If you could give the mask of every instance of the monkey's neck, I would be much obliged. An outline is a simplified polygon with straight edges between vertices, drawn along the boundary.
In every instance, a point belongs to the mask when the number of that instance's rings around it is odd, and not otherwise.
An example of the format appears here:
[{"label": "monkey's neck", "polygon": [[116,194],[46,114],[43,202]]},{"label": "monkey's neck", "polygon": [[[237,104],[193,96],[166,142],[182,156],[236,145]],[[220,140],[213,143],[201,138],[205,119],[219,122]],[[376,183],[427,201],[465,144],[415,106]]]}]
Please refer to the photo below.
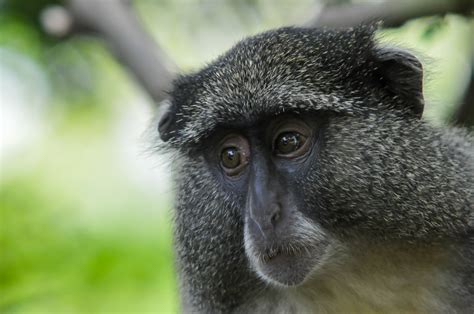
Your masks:
[{"label": "monkey's neck", "polygon": [[350,312],[365,313],[389,313],[412,312],[420,313],[449,312],[446,291],[449,291],[451,280],[449,273],[450,265],[449,253],[442,246],[430,247],[409,247],[397,245],[390,245],[362,244],[358,243],[339,253],[335,253],[331,262],[315,272],[307,284],[291,293],[295,293],[306,302],[311,303],[323,312],[346,313]]},{"label": "monkey's neck", "polygon": [[450,256],[446,250],[441,247],[414,247],[365,245],[358,245],[349,249],[349,253],[339,257],[335,256],[335,260],[326,267],[316,271],[312,278],[299,292],[301,296],[318,307],[332,312],[343,313],[353,312],[362,313],[380,312],[387,313],[395,313],[406,312],[419,313],[450,312],[445,304],[449,304],[445,292],[449,291],[453,283],[449,273],[451,266]]}]

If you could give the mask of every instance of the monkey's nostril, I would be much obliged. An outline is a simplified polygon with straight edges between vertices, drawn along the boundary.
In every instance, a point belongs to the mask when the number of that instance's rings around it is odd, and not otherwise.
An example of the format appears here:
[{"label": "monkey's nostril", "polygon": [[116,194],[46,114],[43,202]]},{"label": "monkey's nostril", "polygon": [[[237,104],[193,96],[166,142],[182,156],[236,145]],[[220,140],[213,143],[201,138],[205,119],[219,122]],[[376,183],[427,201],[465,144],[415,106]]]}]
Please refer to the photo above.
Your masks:
[{"label": "monkey's nostril", "polygon": [[281,211],[277,210],[272,214],[271,218],[271,222],[274,226],[276,223],[280,218],[281,217],[280,212]]}]

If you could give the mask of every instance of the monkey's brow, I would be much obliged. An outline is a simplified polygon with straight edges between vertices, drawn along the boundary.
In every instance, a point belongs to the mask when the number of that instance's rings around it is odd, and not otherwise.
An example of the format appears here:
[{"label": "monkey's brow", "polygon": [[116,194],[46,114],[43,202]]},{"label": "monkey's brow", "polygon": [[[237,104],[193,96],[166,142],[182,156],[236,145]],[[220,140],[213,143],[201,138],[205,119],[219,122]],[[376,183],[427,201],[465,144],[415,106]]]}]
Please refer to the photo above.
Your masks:
[{"label": "monkey's brow", "polygon": [[[328,111],[344,113],[349,113],[353,112],[355,107],[359,107],[363,105],[363,101],[354,98],[350,99],[334,94],[318,94],[309,92],[304,94],[292,94],[279,98],[255,99],[250,101],[229,103],[223,101],[204,109],[188,123],[187,127],[192,127],[193,122],[200,123],[201,127],[208,126],[208,130],[213,128],[216,125],[227,125],[230,127],[239,127],[253,125],[263,120],[277,116],[281,114],[295,114],[316,113],[322,111]],[[213,117],[215,121],[210,121],[209,117]],[[199,125],[195,125],[199,130]]]},{"label": "monkey's brow", "polygon": [[364,104],[363,100],[354,98],[348,98],[336,93],[327,94],[314,92],[300,88],[287,93],[284,97],[278,97],[278,94],[274,95],[267,93],[259,95],[254,98],[241,100],[238,96],[233,99],[216,93],[209,93],[201,96],[197,102],[181,108],[181,118],[184,122],[178,131],[179,135],[177,141],[182,144],[192,144],[202,143],[202,139],[206,138],[219,126],[239,127],[246,124],[249,125],[256,123],[265,116],[273,116],[285,113],[302,113],[322,111],[328,111],[340,113],[353,113],[355,107],[362,107]]}]

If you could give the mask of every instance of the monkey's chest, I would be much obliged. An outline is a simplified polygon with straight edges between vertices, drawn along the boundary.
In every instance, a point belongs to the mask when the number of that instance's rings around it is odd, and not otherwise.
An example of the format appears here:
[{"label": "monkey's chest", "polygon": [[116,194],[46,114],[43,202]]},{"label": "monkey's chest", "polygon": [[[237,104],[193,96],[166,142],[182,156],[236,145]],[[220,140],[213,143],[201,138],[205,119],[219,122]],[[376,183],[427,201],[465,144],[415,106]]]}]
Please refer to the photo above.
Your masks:
[{"label": "monkey's chest", "polygon": [[239,308],[238,312],[255,313],[382,313],[453,313],[449,300],[449,289],[453,288],[448,277],[441,272],[432,273],[429,268],[422,268],[418,268],[401,273],[388,270],[374,269],[371,273],[362,268],[358,271],[333,273],[315,277],[308,283],[300,287],[269,291],[243,307]]},{"label": "monkey's chest", "polygon": [[296,313],[445,313],[452,312],[448,299],[448,279],[441,273],[433,274],[423,271],[414,271],[408,276],[392,273],[386,273],[375,271],[371,274],[350,274],[350,273],[328,276],[319,281],[316,280],[306,287],[286,292],[286,296],[282,299],[281,308],[276,312],[284,313],[290,311]]}]

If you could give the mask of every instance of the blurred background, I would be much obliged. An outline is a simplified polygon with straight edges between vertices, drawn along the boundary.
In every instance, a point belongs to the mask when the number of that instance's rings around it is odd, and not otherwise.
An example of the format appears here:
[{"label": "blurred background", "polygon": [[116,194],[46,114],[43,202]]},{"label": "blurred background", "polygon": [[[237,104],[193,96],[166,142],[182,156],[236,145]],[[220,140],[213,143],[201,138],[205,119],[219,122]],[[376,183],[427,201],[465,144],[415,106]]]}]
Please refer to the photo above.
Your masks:
[{"label": "blurred background", "polygon": [[[250,0],[240,1],[222,0],[138,0],[134,1],[102,0],[49,1],[45,0],[0,0],[0,313],[174,313],[180,310],[173,264],[171,226],[173,190],[166,160],[153,151],[153,115],[163,94],[155,89],[164,89],[175,72],[187,72],[205,65],[245,36],[284,25],[337,25],[371,19],[370,13],[377,14],[388,23],[377,35],[381,41],[410,49],[423,61],[425,68],[424,90],[427,103],[424,118],[434,124],[469,124],[465,118],[472,109],[472,66],[474,43],[474,21],[469,1],[423,0],[423,11],[405,1],[384,1]],[[162,85],[154,86],[129,52],[138,54],[150,51],[157,59],[148,68]],[[120,5],[129,9],[124,17],[116,19],[117,27],[108,27],[88,19],[88,10],[98,13],[100,22],[114,16],[110,6]],[[133,44],[127,50],[117,42],[126,34],[119,29],[120,25],[146,35],[150,42]],[[135,18],[138,23],[127,24],[127,16]]]}]

